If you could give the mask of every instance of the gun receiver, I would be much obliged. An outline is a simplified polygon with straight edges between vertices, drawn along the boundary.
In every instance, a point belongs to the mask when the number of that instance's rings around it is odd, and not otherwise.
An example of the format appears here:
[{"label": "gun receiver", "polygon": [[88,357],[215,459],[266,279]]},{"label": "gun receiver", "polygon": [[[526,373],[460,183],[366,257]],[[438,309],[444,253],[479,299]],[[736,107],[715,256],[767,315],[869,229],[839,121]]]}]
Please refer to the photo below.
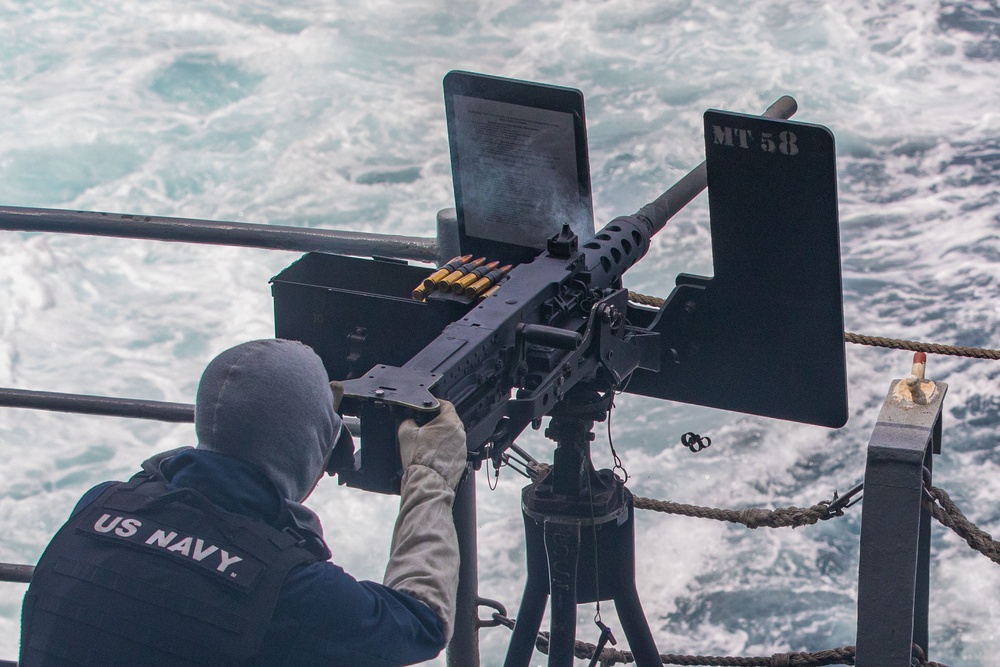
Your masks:
[{"label": "gun receiver", "polygon": [[[511,270],[507,281],[491,296],[444,329],[440,336],[400,367],[378,365],[361,378],[345,381],[344,412],[361,416],[364,430],[366,403],[375,401],[416,413],[435,413],[442,398],[453,402],[466,427],[470,451],[478,452],[488,441],[503,449],[532,421],[544,415],[573,385],[602,371],[611,384],[617,384],[643,363],[648,370],[658,371],[658,351],[650,344],[655,335],[626,325],[627,292],[620,287],[620,276],[646,253],[654,224],[641,215],[615,219],[578,251],[576,237],[568,228],[551,242],[549,251]],[[519,388],[517,399],[510,399],[511,388]],[[506,417],[504,428],[497,428]]]},{"label": "gun receiver", "polygon": [[[344,380],[343,413],[361,417],[360,468],[340,473],[341,483],[386,493],[398,492],[400,469],[395,430],[400,419],[435,415],[443,398],[454,404],[466,427],[470,457],[482,459],[485,445],[502,452],[528,425],[546,415],[574,387],[591,387],[603,393],[626,384],[629,392],[832,426],[847,421],[835,171],[831,134],[823,127],[780,121],[795,112],[795,101],[785,96],[760,117],[709,111],[706,115],[706,161],[634,215],[616,218],[582,244],[568,226],[550,240],[546,251],[511,270],[489,297],[471,306],[449,301],[405,301],[423,277],[416,268],[334,256],[307,256],[302,262],[330,261],[344,268],[329,269],[321,299],[337,301],[312,306],[313,324],[326,312],[353,322],[334,333],[328,325],[306,327],[308,313],[278,297],[292,286],[317,281],[315,271],[304,280],[305,267],[291,267],[274,279],[277,334],[310,343],[324,360],[332,377]],[[621,276],[647,253],[653,234],[708,185],[710,193],[716,278],[679,275],[677,287],[659,311],[629,304]],[[381,288],[394,275],[401,284],[376,297],[348,282],[367,270],[377,271]],[[699,377],[725,378],[706,398],[698,386]],[[719,267],[720,256],[737,257],[742,272]],[[385,326],[386,305],[398,310],[393,327]],[[775,179],[778,196],[759,186],[768,179]],[[807,385],[788,388],[789,377],[800,378]],[[784,136],[784,155],[772,137]]]}]

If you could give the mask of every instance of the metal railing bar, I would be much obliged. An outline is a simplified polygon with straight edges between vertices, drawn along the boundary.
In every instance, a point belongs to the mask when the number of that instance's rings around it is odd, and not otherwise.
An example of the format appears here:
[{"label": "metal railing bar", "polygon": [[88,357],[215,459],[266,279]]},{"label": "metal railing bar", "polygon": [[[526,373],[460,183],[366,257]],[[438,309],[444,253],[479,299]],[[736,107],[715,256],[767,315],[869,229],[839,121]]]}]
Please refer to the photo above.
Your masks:
[{"label": "metal railing bar", "polygon": [[437,242],[435,238],[377,234],[263,224],[214,221],[208,220],[18,207],[0,207],[0,230],[36,232],[49,232],[259,248],[303,252],[324,252],[360,256],[376,256],[427,262],[434,262],[437,258]]},{"label": "metal railing bar", "polygon": [[84,414],[124,417],[172,422],[194,422],[194,406],[189,404],[87,395],[0,388],[0,406],[7,407],[35,409]]},{"label": "metal railing bar", "polygon": [[34,570],[34,566],[30,565],[20,564],[0,563],[0,581],[4,582],[23,583],[29,583]]},{"label": "metal railing bar", "polygon": [[[0,407],[5,407],[46,410],[69,413],[155,420],[169,422],[194,423],[194,404],[63,393],[6,388],[0,388]],[[344,416],[344,422],[353,436],[360,437],[360,421],[358,417]]]}]

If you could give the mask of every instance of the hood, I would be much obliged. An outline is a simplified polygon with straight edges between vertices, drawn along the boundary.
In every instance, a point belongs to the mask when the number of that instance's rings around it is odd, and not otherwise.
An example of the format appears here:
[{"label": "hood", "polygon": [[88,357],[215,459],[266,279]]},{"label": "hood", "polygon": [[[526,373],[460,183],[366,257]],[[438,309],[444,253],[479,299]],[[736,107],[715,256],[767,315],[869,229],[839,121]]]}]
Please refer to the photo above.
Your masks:
[{"label": "hood", "polygon": [[195,424],[199,449],[222,453],[254,465],[265,473],[286,500],[301,501],[308,495],[323,472],[327,458],[342,428],[342,421],[335,411],[327,373],[319,357],[308,346],[290,340],[268,339],[244,343],[221,353],[206,367],[198,387],[195,412]]}]

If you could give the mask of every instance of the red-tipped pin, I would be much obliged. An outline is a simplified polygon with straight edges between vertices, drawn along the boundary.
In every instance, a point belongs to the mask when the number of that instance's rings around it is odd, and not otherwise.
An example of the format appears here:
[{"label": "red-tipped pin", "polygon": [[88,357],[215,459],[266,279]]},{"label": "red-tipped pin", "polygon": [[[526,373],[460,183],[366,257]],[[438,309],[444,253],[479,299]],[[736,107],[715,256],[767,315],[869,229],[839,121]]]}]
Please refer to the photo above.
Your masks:
[{"label": "red-tipped pin", "polygon": [[912,366],[911,375],[922,380],[925,378],[926,362],[926,353],[918,351],[914,353]]}]

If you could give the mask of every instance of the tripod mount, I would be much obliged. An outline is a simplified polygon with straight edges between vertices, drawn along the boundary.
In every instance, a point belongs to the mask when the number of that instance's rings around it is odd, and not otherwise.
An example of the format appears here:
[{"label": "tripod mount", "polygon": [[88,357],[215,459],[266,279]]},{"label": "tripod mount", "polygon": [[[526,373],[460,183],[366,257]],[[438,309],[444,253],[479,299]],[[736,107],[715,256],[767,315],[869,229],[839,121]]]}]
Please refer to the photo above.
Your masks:
[{"label": "tripod mount", "polygon": [[636,592],[634,570],[634,511],[631,493],[610,469],[595,471],[589,454],[594,422],[605,420],[610,404],[610,393],[606,399],[595,391],[574,391],[554,407],[545,435],[557,443],[552,466],[522,490],[522,509],[526,538],[527,579],[504,667],[528,667],[547,602],[551,598],[548,667],[573,667],[578,604],[612,600],[638,667],[657,667],[662,664]]}]

